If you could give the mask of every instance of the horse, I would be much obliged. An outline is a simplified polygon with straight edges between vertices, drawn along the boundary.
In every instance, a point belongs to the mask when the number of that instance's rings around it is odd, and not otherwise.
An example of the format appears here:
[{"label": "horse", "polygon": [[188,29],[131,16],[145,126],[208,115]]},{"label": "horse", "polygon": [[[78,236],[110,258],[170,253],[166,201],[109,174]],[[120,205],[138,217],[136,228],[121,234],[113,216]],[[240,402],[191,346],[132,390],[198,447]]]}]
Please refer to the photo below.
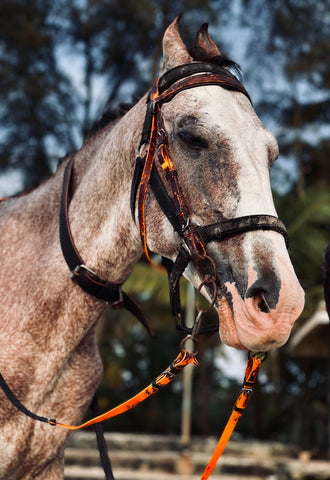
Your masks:
[{"label": "horse", "polygon": [[[175,263],[180,248],[187,253],[183,274],[210,299],[218,312],[220,338],[224,343],[237,349],[266,351],[279,347],[287,341],[292,325],[303,309],[304,295],[289,258],[284,231],[277,218],[270,187],[270,168],[279,153],[275,137],[265,128],[256,114],[246,91],[230,70],[231,63],[222,55],[204,25],[197,34],[194,47],[190,52],[180,37],[178,17],[166,30],[163,37],[163,59],[161,69],[164,90],[172,94],[156,105],[157,98],[146,94],[121,118],[95,133],[70,160],[65,161],[51,178],[27,194],[0,203],[1,281],[1,328],[0,371],[10,388],[28,409],[76,424],[82,420],[102,376],[102,366],[95,336],[97,321],[109,302],[82,289],[79,280],[106,278],[104,284],[118,287],[112,306],[123,301],[121,287],[146,249]],[[19,412],[0,391],[0,478],[8,480],[38,479],[57,480],[63,478],[64,447],[69,434],[66,430],[35,421]],[[153,165],[173,203],[183,198],[186,212],[176,212],[176,220],[166,215],[149,183],[145,165],[141,180],[135,187],[140,202],[132,202],[132,181],[136,167],[136,158],[143,159],[152,142],[155,151],[149,158],[157,156],[159,136],[167,139],[167,155]],[[59,238],[59,215],[63,208],[63,177],[70,175],[66,201],[67,239],[81,255],[84,263],[69,268]],[[201,247],[215,277],[210,286],[204,279],[200,265]],[[164,125],[156,136],[144,135],[148,122],[156,128],[153,114],[156,108]],[[171,159],[176,171],[169,177],[164,165],[170,165]],[[217,232],[222,223],[228,227],[224,238]],[[215,226],[207,238],[204,227]],[[180,187],[180,196],[172,183]],[[179,220],[178,231],[172,226]],[[195,246],[200,253],[193,256]]]}]

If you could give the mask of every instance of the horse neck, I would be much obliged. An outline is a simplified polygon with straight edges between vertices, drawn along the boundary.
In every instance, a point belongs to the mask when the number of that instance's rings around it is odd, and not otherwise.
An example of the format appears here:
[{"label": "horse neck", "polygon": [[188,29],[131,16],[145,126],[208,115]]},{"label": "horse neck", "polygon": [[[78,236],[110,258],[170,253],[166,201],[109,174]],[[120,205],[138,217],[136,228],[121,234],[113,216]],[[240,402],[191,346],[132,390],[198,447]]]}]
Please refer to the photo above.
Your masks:
[{"label": "horse neck", "polygon": [[127,278],[142,252],[141,244],[138,230],[132,218],[130,207],[130,194],[136,151],[143,119],[143,101],[124,116],[121,120],[97,134],[85,144],[75,157],[74,162],[74,171],[73,194],[69,212],[70,224],[75,243],[86,265],[96,271],[98,275],[115,283],[121,283]]}]

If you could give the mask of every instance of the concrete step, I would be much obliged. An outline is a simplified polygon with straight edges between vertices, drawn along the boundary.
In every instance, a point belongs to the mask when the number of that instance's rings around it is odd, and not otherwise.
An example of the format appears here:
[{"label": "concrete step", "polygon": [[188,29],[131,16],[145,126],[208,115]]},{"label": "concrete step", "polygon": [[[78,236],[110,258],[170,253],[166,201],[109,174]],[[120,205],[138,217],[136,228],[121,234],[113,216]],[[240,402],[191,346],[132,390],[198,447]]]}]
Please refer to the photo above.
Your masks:
[{"label": "concrete step", "polygon": [[[307,480],[330,480],[330,475],[329,462],[310,461],[308,465],[302,465],[296,466],[288,464],[277,468],[271,475],[243,475],[235,473],[225,473],[213,472],[210,478],[210,480]],[[116,480],[200,480],[202,476],[197,474],[187,475],[176,473],[170,473],[158,471],[133,470],[127,469],[115,469],[114,474]],[[104,480],[104,473],[101,467],[82,467],[77,465],[65,466],[65,471],[64,480]]]},{"label": "concrete step", "polygon": [[[106,437],[110,457],[116,480],[173,480],[177,478],[181,480],[199,480],[210,458],[217,443],[217,438],[193,438],[190,450],[183,450],[178,436],[171,436],[122,434],[110,433]],[[249,480],[330,480],[330,461],[320,461],[314,460],[304,461],[298,460],[298,451],[285,445],[273,443],[247,442],[231,441],[225,451],[214,471],[210,480]],[[65,453],[65,480],[78,479],[85,480],[104,479],[104,475],[100,461],[93,432],[79,432],[79,435],[74,435],[71,439]]]},{"label": "concrete step", "polygon": [[[194,474],[202,474],[207,464],[211,457],[211,454],[206,452],[191,452],[190,455],[185,454],[183,455],[177,451],[148,451],[134,450],[123,451],[115,450],[109,453],[113,469],[128,469],[136,471],[160,471],[173,474],[184,469],[184,463],[189,464],[189,470]],[[276,463],[279,459],[247,457],[240,457],[224,454],[216,469],[225,473],[234,472],[237,474],[249,476],[264,476],[271,475],[274,471],[276,467]],[[75,449],[71,448],[66,450],[65,461],[65,465],[76,465],[88,467],[100,466],[99,452],[95,450]]]}]

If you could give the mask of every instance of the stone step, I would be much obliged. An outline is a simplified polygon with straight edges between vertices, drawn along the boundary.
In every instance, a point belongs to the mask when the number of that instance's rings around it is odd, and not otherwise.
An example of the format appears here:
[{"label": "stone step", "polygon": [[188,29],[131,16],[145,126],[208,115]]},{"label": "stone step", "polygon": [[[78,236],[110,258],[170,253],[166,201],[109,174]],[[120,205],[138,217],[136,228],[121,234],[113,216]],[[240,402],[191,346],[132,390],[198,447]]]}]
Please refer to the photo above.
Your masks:
[{"label": "stone step", "polygon": [[[209,480],[282,480],[286,479],[297,480],[330,480],[330,462],[312,461],[307,464],[293,465],[290,460],[288,464],[278,465],[276,469],[273,473],[266,475],[246,475],[234,473],[218,472],[213,472]],[[134,470],[128,469],[115,469],[114,474],[116,480],[200,480],[201,474],[186,475],[178,473],[172,473],[157,471]],[[76,465],[70,465],[65,467],[64,480],[104,480],[104,473],[101,467],[83,467]]]},{"label": "stone step", "polygon": [[[330,480],[330,461],[312,460],[305,462],[299,460],[282,457],[240,457],[224,454],[216,467],[212,476],[212,480],[216,480],[217,476],[226,477],[231,480],[240,479],[253,479],[276,480],[280,479],[305,480]],[[182,455],[178,452],[165,451],[161,452],[126,451],[113,451],[110,456],[115,478],[119,480],[149,478],[170,479],[177,475],[182,480],[186,477],[180,473],[189,471],[193,472],[188,478],[192,480],[200,477],[211,456],[204,452],[193,452],[190,456]],[[66,453],[65,479],[78,478],[84,479],[105,478],[100,463],[98,451],[86,449],[76,449],[70,448]],[[81,472],[81,477],[75,472]],[[131,476],[134,471],[135,477]]]}]

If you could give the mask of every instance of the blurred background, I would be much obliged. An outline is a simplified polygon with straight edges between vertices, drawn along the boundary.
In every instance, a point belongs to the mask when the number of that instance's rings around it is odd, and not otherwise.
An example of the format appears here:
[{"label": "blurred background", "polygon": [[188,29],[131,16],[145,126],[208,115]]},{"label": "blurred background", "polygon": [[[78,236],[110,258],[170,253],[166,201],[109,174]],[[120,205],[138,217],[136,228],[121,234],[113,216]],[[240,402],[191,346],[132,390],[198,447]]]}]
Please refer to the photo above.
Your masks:
[{"label": "blurred background", "polygon": [[[281,154],[272,171],[272,183],[278,214],[287,226],[290,238],[290,254],[298,277],[306,292],[306,306],[287,345],[271,353],[263,369],[253,398],[237,429],[236,437],[278,441],[296,445],[320,458],[329,456],[329,384],[329,321],[323,304],[322,255],[329,241],[330,225],[330,69],[330,0],[324,0],[125,0],[0,0],[0,197],[34,187],[54,172],[59,158],[78,149],[104,111],[110,120],[123,103],[129,103],[146,92],[158,75],[163,31],[180,12],[184,13],[180,27],[182,36],[188,47],[192,46],[195,34],[203,22],[208,22],[210,33],[224,54],[240,64],[245,84],[260,118],[278,139]],[[176,357],[181,338],[174,327],[169,310],[166,278],[141,260],[125,286],[142,305],[156,333],[153,341],[125,311],[109,311],[100,321],[100,345],[105,371],[100,390],[101,410],[108,409],[137,392],[164,369]],[[200,365],[194,370],[192,406],[192,434],[217,435],[228,416],[244,375],[245,355],[222,346],[215,336],[202,338],[199,357]],[[108,430],[153,433],[180,433],[181,419],[182,382],[178,381],[136,409],[106,424]],[[183,282],[182,286],[184,306],[188,286]]]}]

